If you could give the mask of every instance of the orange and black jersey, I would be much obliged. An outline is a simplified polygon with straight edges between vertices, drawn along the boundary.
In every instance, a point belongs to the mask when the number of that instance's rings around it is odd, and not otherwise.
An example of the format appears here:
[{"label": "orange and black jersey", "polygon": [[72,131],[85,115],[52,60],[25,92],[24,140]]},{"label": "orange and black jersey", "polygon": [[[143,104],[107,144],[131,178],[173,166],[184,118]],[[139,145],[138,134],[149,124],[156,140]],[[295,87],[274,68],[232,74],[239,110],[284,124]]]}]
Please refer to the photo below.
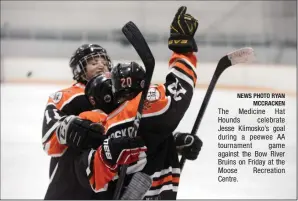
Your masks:
[{"label": "orange and black jersey", "polygon": [[[153,180],[152,186],[145,196],[145,199],[176,199],[180,173],[178,157],[174,143],[173,132],[177,127],[189,106],[193,95],[193,90],[196,84],[197,76],[195,71],[196,67],[196,58],[194,54],[183,55],[181,54],[173,54],[169,63],[170,68],[167,76],[165,84],[153,85],[150,88],[144,105],[143,114],[138,133],[143,138],[148,149],[147,154],[147,159],[131,165],[128,169],[128,176],[126,182],[127,183],[134,172],[141,171],[151,176]],[[80,170],[77,171],[79,179],[86,184],[86,174],[89,181],[89,185],[96,193],[98,199],[111,199],[115,186],[118,175],[110,171],[103,163],[95,150],[90,150],[83,153],[77,161]],[[106,131],[106,136],[114,138],[125,136],[129,136],[132,134],[133,122],[137,113],[137,108],[141,95],[140,94],[132,100],[125,102],[109,115],[104,123]],[[89,112],[86,118],[95,121],[98,113],[94,112]]]},{"label": "orange and black jersey", "polygon": [[[42,143],[44,151],[51,157],[49,174],[50,178],[50,183],[45,198],[53,200],[58,199],[72,199],[77,198],[84,199],[94,192],[81,190],[80,188],[72,184],[76,182],[72,179],[75,174],[72,170],[74,158],[79,154],[65,145],[60,144],[56,135],[56,129],[65,117],[69,115],[78,115],[84,111],[92,110],[92,106],[89,102],[84,93],[85,85],[77,83],[70,87],[59,91],[51,95],[50,95],[45,109],[42,130]],[[77,194],[73,192],[78,191]]]},{"label": "orange and black jersey", "polygon": [[69,88],[61,90],[51,95],[48,100],[44,114],[43,124],[42,131],[42,140],[44,151],[49,155],[53,157],[59,157],[64,153],[67,148],[67,146],[59,144],[56,134],[56,129],[61,122],[66,116],[71,115],[78,115],[81,113],[92,109],[92,105],[89,102],[84,93],[85,85],[78,83]]}]

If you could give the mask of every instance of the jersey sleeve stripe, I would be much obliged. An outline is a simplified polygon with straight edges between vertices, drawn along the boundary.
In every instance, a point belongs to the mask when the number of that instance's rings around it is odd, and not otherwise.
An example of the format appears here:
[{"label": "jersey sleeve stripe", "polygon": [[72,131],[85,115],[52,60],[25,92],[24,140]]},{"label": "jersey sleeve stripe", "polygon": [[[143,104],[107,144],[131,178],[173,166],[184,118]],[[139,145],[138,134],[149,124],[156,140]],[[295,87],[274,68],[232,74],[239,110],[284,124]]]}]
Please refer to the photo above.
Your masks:
[{"label": "jersey sleeve stripe", "polygon": [[172,68],[170,72],[171,73],[175,74],[174,75],[188,83],[189,85],[193,87],[195,86],[195,82],[186,75],[183,73],[182,73],[176,69],[174,68]]},{"label": "jersey sleeve stripe", "polygon": [[179,59],[177,62],[177,63],[181,63],[182,64],[191,71],[189,72],[191,73],[193,77],[195,77],[196,80],[197,78],[197,76],[195,67],[189,62],[185,59]]},{"label": "jersey sleeve stripe", "polygon": [[173,177],[172,175],[168,175],[167,177],[162,178],[158,180],[153,181],[152,183],[152,187],[155,187],[160,186],[168,182],[175,183],[179,183],[179,179],[181,178],[177,177]]},{"label": "jersey sleeve stripe", "polygon": [[186,72],[180,68],[179,68],[175,66],[176,67],[171,68],[174,69],[175,69],[186,76],[190,78],[189,79],[193,80],[193,77],[188,74],[184,73]]},{"label": "jersey sleeve stripe", "polygon": [[86,169],[86,173],[88,178],[90,179],[92,174],[93,174],[91,170],[93,169],[89,167],[92,167],[92,163],[91,162],[93,161],[95,149],[94,151],[93,149],[89,152],[88,157],[88,165]]},{"label": "jersey sleeve stripe", "polygon": [[54,131],[58,126],[60,123],[58,120],[46,133],[43,137],[42,139],[42,143],[44,143],[50,139],[51,137],[55,132]]},{"label": "jersey sleeve stripe", "polygon": [[195,71],[196,73],[196,68],[190,61],[185,58],[179,58],[177,61],[184,63],[187,67],[189,67],[196,75]]},{"label": "jersey sleeve stripe", "polygon": [[173,53],[173,54],[170,59],[169,62],[169,66],[170,66],[176,62],[177,61],[182,59],[187,63],[188,63],[190,67],[192,67],[194,71],[195,71],[197,64],[197,59],[195,54],[194,53],[184,54]]},{"label": "jersey sleeve stripe", "polygon": [[164,169],[159,172],[155,172],[151,177],[152,179],[157,178],[159,178],[164,175],[171,173],[176,174],[180,174],[180,168],[175,168],[169,167],[168,169]]},{"label": "jersey sleeve stripe", "polygon": [[177,61],[172,67],[172,69],[174,68],[178,68],[182,70],[183,73],[189,76],[190,76],[194,83],[196,83],[196,78],[197,80],[196,76],[197,77],[194,71],[191,69],[187,67],[185,67],[187,66]]}]

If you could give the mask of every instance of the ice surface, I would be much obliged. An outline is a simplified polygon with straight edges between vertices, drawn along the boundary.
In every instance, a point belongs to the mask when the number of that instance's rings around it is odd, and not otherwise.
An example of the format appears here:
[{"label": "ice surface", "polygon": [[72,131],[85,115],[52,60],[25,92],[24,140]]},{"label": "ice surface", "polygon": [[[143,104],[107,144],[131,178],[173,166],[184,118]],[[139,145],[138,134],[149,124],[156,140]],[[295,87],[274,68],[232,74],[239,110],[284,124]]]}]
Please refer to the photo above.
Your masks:
[{"label": "ice surface", "polygon": [[[217,180],[218,175],[217,170],[217,133],[218,125],[217,121],[218,111],[218,107],[230,109],[230,117],[237,113],[237,108],[241,107],[248,108],[252,107],[252,101],[249,99],[236,99],[237,91],[223,91],[215,90],[209,104],[199,129],[198,134],[204,142],[203,148],[199,157],[196,161],[187,161],[182,173],[179,189],[178,198],[196,199],[245,198],[291,198],[295,198],[296,180],[296,97],[290,97],[286,99],[286,115],[287,120],[286,127],[286,167],[287,175],[252,175],[251,166],[239,167],[238,179],[239,183],[219,183]],[[49,85],[33,85],[1,84],[1,199],[43,199],[46,191],[49,180],[48,175],[49,157],[44,153],[41,143],[41,132],[43,115],[48,95],[61,88],[61,86]],[[196,89],[193,100],[189,109],[177,130],[190,132],[195,118],[199,109],[206,90],[202,90]],[[254,124],[257,116],[241,116],[242,122],[247,125]],[[260,143],[256,142],[254,146],[266,151],[267,146],[264,146],[264,142]]]}]

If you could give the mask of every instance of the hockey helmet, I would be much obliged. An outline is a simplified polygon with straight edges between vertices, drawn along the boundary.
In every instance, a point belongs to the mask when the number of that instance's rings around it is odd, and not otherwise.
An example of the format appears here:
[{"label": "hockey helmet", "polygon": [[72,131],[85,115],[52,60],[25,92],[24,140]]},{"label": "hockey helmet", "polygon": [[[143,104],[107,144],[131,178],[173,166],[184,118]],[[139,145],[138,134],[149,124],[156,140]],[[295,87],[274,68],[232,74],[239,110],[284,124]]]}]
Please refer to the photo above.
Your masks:
[{"label": "hockey helmet", "polygon": [[141,92],[144,87],[145,81],[145,76],[146,72],[144,68],[137,63],[135,62],[132,62],[128,63],[120,63],[113,67],[111,71],[112,89],[114,96],[115,100],[117,103],[121,103],[127,100],[129,100],[133,98]]},{"label": "hockey helmet", "polygon": [[94,108],[99,109],[103,111],[107,114],[108,114],[114,110],[114,109],[118,106],[114,104],[114,100],[112,90],[112,83],[110,78],[108,78],[104,75],[97,75],[87,82],[87,84],[85,88],[85,94],[87,97],[89,101],[94,107]]},{"label": "hockey helmet", "polygon": [[108,69],[111,70],[112,66],[112,62],[105,49],[99,45],[95,44],[84,44],[77,49],[72,56],[70,60],[69,65],[72,69],[73,75],[73,79],[79,82],[85,83],[89,80],[86,79],[86,69],[87,61],[92,58],[99,57],[100,57],[106,60]]}]

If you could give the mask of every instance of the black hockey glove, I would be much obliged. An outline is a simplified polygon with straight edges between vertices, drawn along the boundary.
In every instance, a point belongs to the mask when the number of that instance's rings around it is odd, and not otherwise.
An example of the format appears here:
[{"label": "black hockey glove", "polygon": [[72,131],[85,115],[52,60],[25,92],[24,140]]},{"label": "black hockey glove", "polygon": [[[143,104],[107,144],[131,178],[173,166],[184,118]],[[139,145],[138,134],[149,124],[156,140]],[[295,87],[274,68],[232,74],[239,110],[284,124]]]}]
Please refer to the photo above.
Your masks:
[{"label": "black hockey glove", "polygon": [[98,123],[94,123],[88,120],[85,120],[73,115],[72,115],[65,118],[58,127],[56,131],[59,143],[61,144],[65,144],[71,147],[80,149],[97,148],[101,145],[106,138],[107,137],[103,135],[105,131],[104,127],[100,124]]},{"label": "black hockey glove", "polygon": [[113,171],[117,171],[118,166],[121,165],[128,165],[143,159],[147,157],[146,156],[145,151],[147,151],[147,147],[145,145],[143,141],[140,137],[133,138],[127,137],[129,136],[125,136],[123,137],[106,139],[103,143],[103,145],[98,148],[99,156],[100,156],[102,161],[106,164],[107,167]]},{"label": "black hockey glove", "polygon": [[187,159],[189,160],[193,160],[197,159],[198,156],[202,147],[203,143],[199,137],[195,135],[194,136],[188,133],[182,133],[178,132],[174,135],[176,148],[179,153]]},{"label": "black hockey glove", "polygon": [[186,14],[186,9],[188,9],[184,6],[181,6],[178,10],[175,16],[171,25],[170,32],[170,36],[168,41],[168,45],[169,49],[177,53],[181,53],[196,52],[198,51],[196,42],[195,41],[194,36],[198,27],[198,20],[197,20],[192,16],[190,14]]}]

